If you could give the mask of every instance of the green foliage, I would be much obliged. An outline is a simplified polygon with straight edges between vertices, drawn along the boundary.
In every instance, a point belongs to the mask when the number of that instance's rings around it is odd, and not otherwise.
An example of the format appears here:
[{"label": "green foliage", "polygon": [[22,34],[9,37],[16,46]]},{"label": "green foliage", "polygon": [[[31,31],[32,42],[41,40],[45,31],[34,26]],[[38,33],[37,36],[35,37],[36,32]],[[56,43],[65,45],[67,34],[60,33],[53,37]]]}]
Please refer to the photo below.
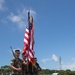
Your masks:
[{"label": "green foliage", "polygon": [[[75,71],[72,71],[68,69],[69,70],[53,70],[47,69],[43,69],[39,72],[40,74],[41,75],[49,75],[56,72],[59,74],[57,75],[75,75]],[[6,66],[1,66],[0,69],[0,73],[6,73],[10,74],[11,72],[10,66],[8,65],[4,65]]]},{"label": "green foliage", "polygon": [[0,73],[10,73],[11,71],[10,66],[6,65],[5,66],[1,66],[0,71]]},{"label": "green foliage", "polygon": [[64,71],[66,70],[58,70],[54,71],[56,70],[43,69],[40,73],[42,75],[51,75],[51,74],[56,72],[57,73],[59,74],[57,75],[75,75],[75,71],[68,70]]}]

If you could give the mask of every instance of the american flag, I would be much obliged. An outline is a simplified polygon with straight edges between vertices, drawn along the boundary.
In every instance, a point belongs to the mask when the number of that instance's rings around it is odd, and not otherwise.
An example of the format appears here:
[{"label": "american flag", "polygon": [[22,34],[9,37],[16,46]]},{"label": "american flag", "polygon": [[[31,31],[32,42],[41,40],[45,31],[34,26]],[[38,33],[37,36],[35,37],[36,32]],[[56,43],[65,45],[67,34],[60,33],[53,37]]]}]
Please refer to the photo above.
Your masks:
[{"label": "american flag", "polygon": [[34,29],[33,18],[34,17],[30,16],[30,12],[28,12],[28,23],[26,27],[25,35],[24,36],[24,47],[22,53],[24,53],[26,56],[28,60],[28,61],[32,62],[33,65],[34,63]]}]

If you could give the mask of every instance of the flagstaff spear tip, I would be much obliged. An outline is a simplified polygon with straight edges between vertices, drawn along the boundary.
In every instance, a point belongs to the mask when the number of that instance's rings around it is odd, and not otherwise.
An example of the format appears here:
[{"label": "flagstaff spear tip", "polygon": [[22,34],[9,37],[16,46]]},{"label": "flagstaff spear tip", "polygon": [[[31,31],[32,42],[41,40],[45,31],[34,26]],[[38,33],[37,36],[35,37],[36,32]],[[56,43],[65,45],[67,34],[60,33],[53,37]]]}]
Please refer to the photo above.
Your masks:
[{"label": "flagstaff spear tip", "polygon": [[28,14],[30,14],[30,9],[28,9]]}]

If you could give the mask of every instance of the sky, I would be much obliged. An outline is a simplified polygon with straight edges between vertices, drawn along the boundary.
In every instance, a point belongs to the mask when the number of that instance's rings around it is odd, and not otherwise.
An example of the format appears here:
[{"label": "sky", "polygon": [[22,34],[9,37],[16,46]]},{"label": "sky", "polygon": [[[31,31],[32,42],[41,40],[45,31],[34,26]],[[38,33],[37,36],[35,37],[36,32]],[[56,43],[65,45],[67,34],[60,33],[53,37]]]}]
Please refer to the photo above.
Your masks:
[{"label": "sky", "polygon": [[[35,43],[34,47],[35,55],[33,56],[37,57],[39,65],[42,67],[40,68],[53,70],[55,69],[59,70],[60,68],[60,60],[59,60],[61,57],[61,69],[64,70],[68,69],[73,70],[75,70],[75,36],[75,0],[15,0],[0,0],[0,66],[9,65],[10,65],[11,60],[13,57],[13,55],[11,51],[10,46],[14,49],[13,50],[17,49],[21,49],[19,50],[22,51],[24,44],[23,45],[24,35],[27,23],[27,13],[30,8],[30,13],[33,17],[34,21],[34,35]],[[21,59],[21,54],[20,57]]]}]

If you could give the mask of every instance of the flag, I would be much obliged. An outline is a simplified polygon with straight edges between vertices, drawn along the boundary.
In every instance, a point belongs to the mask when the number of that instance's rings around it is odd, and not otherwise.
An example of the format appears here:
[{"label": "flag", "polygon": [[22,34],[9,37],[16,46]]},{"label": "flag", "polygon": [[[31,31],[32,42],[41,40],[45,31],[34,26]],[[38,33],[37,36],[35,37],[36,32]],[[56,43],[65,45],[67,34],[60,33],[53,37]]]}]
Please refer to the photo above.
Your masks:
[{"label": "flag", "polygon": [[24,53],[26,56],[28,60],[28,61],[32,62],[33,65],[35,61],[34,60],[34,29],[33,18],[34,17],[30,16],[30,12],[28,12],[28,23],[26,27],[25,35],[24,36],[24,47],[22,53]]}]

